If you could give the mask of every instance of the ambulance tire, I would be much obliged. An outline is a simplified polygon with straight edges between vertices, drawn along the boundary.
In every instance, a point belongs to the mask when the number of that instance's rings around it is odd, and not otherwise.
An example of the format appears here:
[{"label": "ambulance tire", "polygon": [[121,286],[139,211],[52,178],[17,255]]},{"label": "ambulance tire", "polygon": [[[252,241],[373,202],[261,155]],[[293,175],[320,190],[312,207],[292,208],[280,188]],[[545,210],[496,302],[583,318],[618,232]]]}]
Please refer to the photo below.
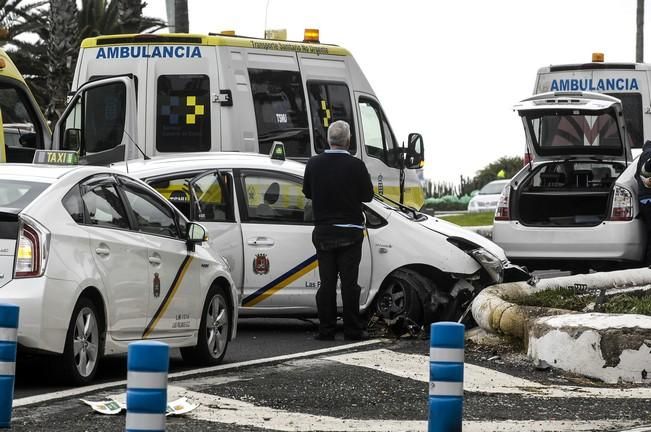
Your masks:
[{"label": "ambulance tire", "polygon": [[232,322],[231,311],[223,288],[212,286],[209,290],[204,304],[197,342],[197,345],[193,347],[184,347],[180,349],[184,361],[189,364],[200,366],[210,366],[218,364],[222,361],[226,353],[230,335],[230,327]]},{"label": "ambulance tire", "polygon": [[387,322],[390,329],[396,334],[400,334],[415,326],[419,328],[423,323],[424,312],[423,311],[423,302],[421,298],[421,294],[427,291],[433,285],[432,281],[417,272],[410,269],[400,269],[393,272],[384,283],[378,295],[376,302],[376,312]]},{"label": "ambulance tire", "polygon": [[87,297],[81,297],[76,304],[72,314],[66,336],[63,355],[59,356],[59,366],[64,382],[78,386],[87,385],[93,380],[98,368],[103,350],[103,345],[105,338],[103,326],[97,311],[97,307],[94,302]]}]

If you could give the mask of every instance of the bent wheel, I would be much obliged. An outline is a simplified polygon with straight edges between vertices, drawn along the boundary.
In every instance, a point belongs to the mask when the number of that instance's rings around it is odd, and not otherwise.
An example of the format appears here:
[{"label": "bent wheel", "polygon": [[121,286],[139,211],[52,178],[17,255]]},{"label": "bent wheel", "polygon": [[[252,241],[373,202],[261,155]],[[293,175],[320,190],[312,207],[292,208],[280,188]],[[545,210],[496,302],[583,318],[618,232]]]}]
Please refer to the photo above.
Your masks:
[{"label": "bent wheel", "polygon": [[219,288],[211,287],[209,291],[204,304],[197,342],[197,346],[181,348],[181,353],[184,360],[189,363],[197,365],[214,365],[220,363],[223,359],[225,355],[229,340],[231,318],[231,312],[225,295],[223,289]]},{"label": "bent wheel", "polygon": [[423,324],[423,307],[419,292],[427,284],[427,280],[419,274],[411,270],[404,269],[396,271],[389,276],[383,285],[378,295],[376,302],[376,313],[390,326],[398,324],[402,320],[419,326]]},{"label": "bent wheel", "polygon": [[89,298],[81,297],[77,303],[73,311],[65,341],[64,352],[60,359],[61,367],[65,379],[75,385],[85,385],[92,381],[98,369],[102,348],[103,334],[98,317],[96,305]]}]

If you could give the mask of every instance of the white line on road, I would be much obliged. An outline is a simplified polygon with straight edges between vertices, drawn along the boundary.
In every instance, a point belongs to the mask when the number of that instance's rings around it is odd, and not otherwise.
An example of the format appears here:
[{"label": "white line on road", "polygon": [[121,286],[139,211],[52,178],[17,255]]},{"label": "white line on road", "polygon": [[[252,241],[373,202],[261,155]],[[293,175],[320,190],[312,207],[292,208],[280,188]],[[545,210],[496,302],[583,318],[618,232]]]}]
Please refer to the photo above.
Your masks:
[{"label": "white line on road", "polygon": [[[573,397],[617,398],[622,399],[651,399],[651,387],[615,388],[616,387],[605,388],[553,385],[546,385],[513,376],[487,368],[465,363],[464,374],[464,390],[471,392],[516,394],[529,395],[537,397],[552,397],[556,398]],[[429,357],[425,355],[399,353],[385,349],[348,353],[325,358],[349,365],[364,367],[402,377],[424,382],[429,382]]]},{"label": "white line on road", "polygon": [[[326,354],[362,347],[368,345],[380,343],[382,339],[374,339],[370,340],[327,348],[297,353],[267,358],[253,360],[198,369],[194,369],[186,371],[169,374],[169,380],[177,379],[195,375],[199,375],[208,374],[213,372],[239,368],[249,366],[282,361]],[[126,380],[122,380],[87,386],[67,390],[14,399],[12,406],[15,407],[26,406],[44,402],[78,396],[89,393],[102,391],[121,386],[126,386]]]}]

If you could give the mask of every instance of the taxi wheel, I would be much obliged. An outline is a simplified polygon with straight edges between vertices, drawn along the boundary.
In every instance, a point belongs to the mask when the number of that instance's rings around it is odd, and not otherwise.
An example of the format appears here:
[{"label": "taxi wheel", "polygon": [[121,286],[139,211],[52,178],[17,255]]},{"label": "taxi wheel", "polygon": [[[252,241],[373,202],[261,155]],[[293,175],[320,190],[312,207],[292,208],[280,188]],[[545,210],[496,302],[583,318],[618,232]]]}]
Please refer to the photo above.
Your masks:
[{"label": "taxi wheel", "polygon": [[378,295],[376,302],[376,312],[386,321],[390,324],[398,324],[407,321],[420,325],[423,320],[423,308],[421,300],[418,293],[424,289],[427,285],[433,283],[415,271],[407,269],[402,269],[394,272],[387,279]]},{"label": "taxi wheel", "polygon": [[225,355],[229,341],[230,325],[232,319],[229,304],[222,288],[211,287],[208,293],[203,309],[198,338],[197,345],[193,347],[187,347],[181,348],[181,353],[184,360],[190,364],[207,366],[217,364],[221,362]]},{"label": "taxi wheel", "polygon": [[95,304],[87,298],[81,297],[73,311],[66,338],[64,352],[60,359],[62,371],[65,379],[69,382],[76,385],[85,385],[92,381],[97,371],[102,350],[102,344],[103,336]]}]

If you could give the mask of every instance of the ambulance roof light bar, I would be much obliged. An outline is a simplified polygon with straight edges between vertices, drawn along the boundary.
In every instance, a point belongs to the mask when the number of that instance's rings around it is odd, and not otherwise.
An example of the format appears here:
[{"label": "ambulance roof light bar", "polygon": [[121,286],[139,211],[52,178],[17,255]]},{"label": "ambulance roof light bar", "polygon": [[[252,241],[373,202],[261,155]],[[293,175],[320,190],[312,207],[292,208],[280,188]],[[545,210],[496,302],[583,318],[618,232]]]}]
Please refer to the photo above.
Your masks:
[{"label": "ambulance roof light bar", "polygon": [[320,43],[319,38],[319,29],[312,28],[308,28],[304,30],[304,38],[303,42],[308,43]]},{"label": "ambulance roof light bar", "polygon": [[604,61],[604,53],[597,52],[593,52],[595,53],[592,53],[592,62],[598,62],[603,63]]}]

